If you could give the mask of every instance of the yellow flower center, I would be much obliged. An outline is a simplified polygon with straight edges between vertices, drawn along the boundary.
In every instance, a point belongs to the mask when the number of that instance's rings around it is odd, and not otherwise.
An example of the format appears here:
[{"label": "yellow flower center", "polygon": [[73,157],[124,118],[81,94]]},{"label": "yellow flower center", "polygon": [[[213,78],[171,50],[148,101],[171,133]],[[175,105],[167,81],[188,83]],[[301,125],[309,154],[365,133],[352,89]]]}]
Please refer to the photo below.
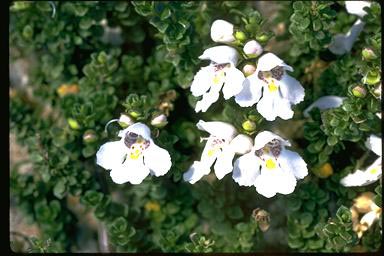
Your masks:
[{"label": "yellow flower center", "polygon": [[266,162],[266,168],[271,170],[276,168],[276,162],[272,159],[268,159]]},{"label": "yellow flower center", "polygon": [[141,156],[142,152],[144,149],[142,145],[142,143],[136,143],[131,146],[130,154],[129,155],[130,159],[135,160],[136,160]]},{"label": "yellow flower center", "polygon": [[216,150],[217,149],[211,149],[209,150],[208,150],[207,154],[210,158],[211,157],[215,154]]},{"label": "yellow flower center", "polygon": [[278,90],[279,86],[275,84],[274,80],[271,79],[269,83],[268,84],[268,88],[270,92],[276,92]]},{"label": "yellow flower center", "polygon": [[225,76],[224,71],[220,70],[221,71],[216,72],[214,77],[213,80],[213,84],[215,85],[219,85],[222,81],[224,77]]},{"label": "yellow flower center", "polygon": [[378,169],[376,168],[372,168],[370,171],[371,174],[376,174],[378,171]]}]

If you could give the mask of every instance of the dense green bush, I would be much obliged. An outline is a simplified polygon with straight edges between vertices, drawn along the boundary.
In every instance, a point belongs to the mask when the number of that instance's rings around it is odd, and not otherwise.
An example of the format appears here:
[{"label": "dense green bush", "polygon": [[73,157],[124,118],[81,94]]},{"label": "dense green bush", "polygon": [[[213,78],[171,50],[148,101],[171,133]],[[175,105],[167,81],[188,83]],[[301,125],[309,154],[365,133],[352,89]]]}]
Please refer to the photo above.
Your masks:
[{"label": "dense green bush", "polygon": [[[362,18],[347,12],[344,2],[302,1],[266,3],[227,1],[209,2],[161,1],[105,2],[99,1],[77,2],[29,2],[17,1],[10,4],[9,46],[10,50],[10,132],[16,136],[17,144],[28,149],[29,170],[21,172],[22,163],[11,163],[10,181],[11,205],[23,214],[28,222],[37,224],[41,236],[28,238],[28,250],[32,252],[75,252],[83,250],[84,239],[98,241],[98,252],[238,252],[273,251],[318,252],[377,251],[381,246],[381,208],[376,208],[377,218],[360,237],[357,233],[360,217],[353,216],[350,210],[357,204],[355,199],[363,192],[373,192],[376,196],[368,201],[381,207],[381,179],[362,186],[343,186],[343,178],[372,164],[376,157],[365,144],[372,134],[381,137],[381,29],[381,6],[374,2],[364,9],[367,14]],[[225,101],[222,96],[205,111],[196,114],[194,110],[198,99],[192,95],[190,87],[199,68],[206,65],[197,58],[208,48],[219,45],[210,39],[211,24],[219,18],[235,24],[234,41],[224,43],[237,49],[241,54],[237,67],[243,71],[246,65],[255,65],[261,54],[246,54],[242,47],[250,40],[256,40],[265,51],[275,53],[294,69],[290,75],[298,80],[305,89],[305,99],[293,107],[295,113],[293,119],[268,121],[254,106],[240,107],[233,97]],[[288,140],[307,164],[308,176],[298,181],[294,193],[267,198],[257,193],[254,187],[238,186],[229,174],[219,181],[212,173],[193,185],[183,181],[183,175],[200,156],[204,146],[200,139],[204,134],[195,127],[200,119],[207,121],[222,121],[232,124],[238,132],[254,138],[262,131],[269,130]],[[172,163],[171,169],[161,177],[149,176],[140,184],[115,184],[106,170],[96,164],[96,153],[105,142],[117,140],[118,131],[129,126],[131,121],[143,123],[150,127],[152,139],[160,147],[168,150]],[[359,18],[363,21],[364,27],[350,50],[343,54],[334,54],[329,47],[337,34],[345,34]],[[343,102],[332,108],[305,110],[320,97],[330,95],[344,97]],[[80,224],[90,211],[95,227],[91,228]],[[21,250],[15,241],[16,237],[11,236],[11,248],[15,251]],[[128,121],[107,123],[122,116]],[[84,237],[87,228],[91,235]],[[81,208],[82,215],[73,208]],[[20,67],[26,63],[26,71]]]}]

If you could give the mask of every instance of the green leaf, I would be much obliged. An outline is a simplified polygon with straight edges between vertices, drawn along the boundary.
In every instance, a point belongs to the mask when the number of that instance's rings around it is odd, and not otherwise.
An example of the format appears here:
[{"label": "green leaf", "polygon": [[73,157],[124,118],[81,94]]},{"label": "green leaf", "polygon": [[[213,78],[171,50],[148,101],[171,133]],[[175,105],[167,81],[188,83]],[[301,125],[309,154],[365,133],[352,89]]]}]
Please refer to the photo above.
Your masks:
[{"label": "green leaf", "polygon": [[234,207],[230,207],[227,211],[228,217],[235,220],[243,218],[243,216],[244,216],[242,211],[240,207],[238,206],[232,206]]},{"label": "green leaf", "polygon": [[293,3],[293,9],[299,11],[303,11],[305,7],[302,1],[296,1],[294,2]]},{"label": "green leaf", "polygon": [[301,226],[303,227],[307,227],[312,223],[313,219],[313,217],[311,213],[307,212],[304,212],[300,214],[300,218],[299,218]]},{"label": "green leaf", "polygon": [[337,137],[333,136],[329,136],[327,139],[327,143],[329,146],[333,146],[337,144],[338,140]]},{"label": "green leaf", "polygon": [[351,222],[352,218],[352,216],[350,210],[346,207],[342,205],[343,206],[340,206],[336,213],[336,217],[342,222]]},{"label": "green leaf", "polygon": [[315,19],[312,21],[313,29],[314,31],[318,31],[321,30],[322,26],[321,21],[319,19]]},{"label": "green leaf", "polygon": [[57,198],[62,199],[64,197],[66,189],[66,183],[65,179],[60,179],[55,185],[53,191],[54,194]]}]

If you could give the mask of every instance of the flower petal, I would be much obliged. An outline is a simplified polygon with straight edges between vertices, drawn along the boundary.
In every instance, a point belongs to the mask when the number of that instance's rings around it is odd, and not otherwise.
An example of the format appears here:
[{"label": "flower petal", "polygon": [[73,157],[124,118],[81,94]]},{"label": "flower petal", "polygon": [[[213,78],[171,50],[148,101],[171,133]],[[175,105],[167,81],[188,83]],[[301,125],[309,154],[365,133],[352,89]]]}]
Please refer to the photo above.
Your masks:
[{"label": "flower petal", "polygon": [[274,139],[276,139],[282,142],[282,145],[286,146],[290,146],[291,145],[289,141],[287,140],[285,140],[279,136],[269,131],[263,131],[259,133],[258,133],[256,137],[255,138],[254,149],[257,150],[263,148],[266,144]]},{"label": "flower petal", "polygon": [[276,193],[289,194],[293,192],[295,188],[296,184],[296,180],[293,174],[290,172],[285,171],[278,168],[275,170],[267,170],[262,168],[261,175],[257,176],[255,183],[256,191],[260,194],[268,198],[270,198],[276,195]]},{"label": "flower petal", "polygon": [[360,170],[355,171],[357,172],[351,173],[349,174],[340,180],[340,182],[343,186],[347,187],[358,186],[363,186],[371,184],[375,182],[380,178],[382,174],[382,170],[381,157],[380,157],[371,165],[365,170],[364,171]]},{"label": "flower petal", "polygon": [[260,57],[258,61],[256,74],[258,74],[258,71],[269,71],[277,66],[281,66],[285,68],[284,69],[289,71],[293,71],[293,68],[290,66],[284,63],[284,61],[282,60],[274,54],[272,53],[266,53]]},{"label": "flower petal", "polygon": [[371,211],[367,213],[363,215],[363,216],[360,221],[360,224],[367,225],[368,229],[374,222],[376,222],[374,221],[379,219],[378,215],[375,211]]},{"label": "flower petal", "polygon": [[271,121],[275,120],[277,116],[277,115],[276,111],[273,111],[274,103],[274,97],[265,91],[265,89],[263,89],[264,91],[263,96],[258,102],[256,108],[257,110],[266,120]]},{"label": "flower petal", "polygon": [[202,67],[196,74],[190,88],[191,91],[193,96],[197,97],[202,95],[208,91],[210,89],[214,75],[214,67],[212,66],[208,66],[206,67]]},{"label": "flower petal", "polygon": [[170,154],[169,155],[168,151],[158,146],[152,141],[149,143],[151,143],[149,147],[144,151],[144,164],[150,169],[151,173],[155,175],[156,176],[161,176],[168,172],[172,165]]},{"label": "flower petal", "polygon": [[125,134],[128,132],[132,132],[137,134],[143,137],[144,139],[149,140],[151,139],[151,132],[149,128],[149,127],[142,123],[138,122],[131,125],[127,128],[123,130],[120,131],[118,135],[120,137],[125,137]]},{"label": "flower petal", "polygon": [[336,108],[342,105],[343,101],[345,98],[346,97],[332,96],[324,96],[319,98],[308,107],[305,109],[303,113],[305,117],[309,117],[309,113],[312,109],[316,107],[320,109],[321,110],[323,110],[331,108]]},{"label": "flower petal", "polygon": [[235,181],[236,182],[241,186],[250,186],[254,185],[255,182],[258,175],[260,175],[260,168],[261,160],[257,157],[256,156],[254,152],[253,151],[251,152],[246,154],[240,157],[235,161],[234,165],[233,174],[232,176]]},{"label": "flower petal", "polygon": [[122,141],[116,141],[112,142],[108,142],[102,145],[96,154],[96,162],[97,164],[105,169],[109,170],[117,166],[121,165],[124,159],[125,155],[128,151],[128,149],[124,144]]},{"label": "flower petal", "polygon": [[211,26],[211,32],[210,30],[211,39],[215,42],[227,42],[227,43],[235,41],[235,39],[233,35],[234,29],[234,25],[224,20],[218,20],[214,21]]},{"label": "flower petal", "polygon": [[309,174],[308,173],[307,165],[300,155],[297,153],[289,150],[283,149],[282,149],[280,154],[277,160],[284,171],[291,171],[297,179],[302,179]]},{"label": "flower petal", "polygon": [[206,112],[209,107],[215,102],[218,100],[219,96],[219,91],[221,90],[222,84],[220,85],[212,86],[209,92],[205,93],[200,101],[197,102],[195,108],[195,112],[198,113],[199,111]]},{"label": "flower petal", "polygon": [[193,165],[188,169],[188,171],[183,174],[183,178],[185,182],[186,181],[192,184],[193,184],[199,180],[205,175],[209,174],[210,170],[210,167],[203,163],[199,161],[194,161]]},{"label": "flower petal", "polygon": [[345,36],[344,45],[344,46],[347,51],[347,52],[351,51],[352,47],[354,43],[357,39],[359,35],[362,31],[364,27],[365,23],[359,19],[358,19],[352,26]]},{"label": "flower petal", "polygon": [[356,15],[360,17],[361,18],[367,14],[366,11],[363,10],[364,7],[370,7],[371,3],[367,1],[345,1],[345,6],[348,13]]},{"label": "flower petal", "polygon": [[362,30],[363,30],[365,23],[358,19],[353,25],[349,31],[344,35],[345,34],[338,34],[334,36],[331,43],[328,47],[329,50],[333,53],[337,55],[342,55],[348,52],[350,52],[354,43],[357,39]]},{"label": "flower petal", "polygon": [[231,172],[233,170],[233,166],[232,163],[235,153],[229,145],[227,145],[227,146],[223,148],[221,154],[218,155],[216,162],[214,166],[214,170],[217,178],[220,180],[227,174]]},{"label": "flower petal", "polygon": [[244,79],[243,84],[243,89],[235,96],[235,100],[237,104],[238,104],[242,107],[249,107],[253,105],[258,102],[262,94],[262,85],[260,81],[255,74],[254,74]]},{"label": "flower petal", "polygon": [[232,63],[235,67],[236,66],[238,58],[238,53],[236,49],[232,47],[228,46],[222,46],[217,46],[206,49],[200,57],[199,55],[199,59],[206,60],[210,60],[218,64]]},{"label": "flower petal", "polygon": [[231,141],[229,145],[235,153],[240,154],[244,154],[248,152],[252,149],[253,143],[252,139],[248,136],[243,134],[239,134]]},{"label": "flower petal", "polygon": [[121,165],[115,167],[111,170],[110,175],[113,181],[118,184],[122,184],[128,182],[132,184],[139,184],[147,177],[150,172],[149,168],[144,165],[143,161],[143,157],[141,157],[135,160],[134,160],[127,158],[125,162]]},{"label": "flower petal", "polygon": [[343,34],[336,34],[332,39],[332,41],[328,47],[329,50],[334,54],[338,55],[342,55],[346,53],[347,51],[345,44],[346,40],[346,36]]},{"label": "flower petal", "polygon": [[304,100],[305,93],[303,88],[299,81],[292,77],[286,74],[284,74],[281,81],[279,82],[280,88],[283,98],[288,99],[290,103],[297,104]]},{"label": "flower petal", "polygon": [[242,90],[243,86],[243,82],[245,78],[243,73],[241,71],[234,67],[230,67],[225,70],[226,75],[225,76],[225,82],[222,90],[224,99],[228,99],[233,96],[237,94]]},{"label": "flower petal", "polygon": [[370,135],[365,144],[367,148],[368,148],[373,151],[376,155],[381,156],[382,156],[382,140],[381,138],[377,136],[372,134],[373,135]]},{"label": "flower petal", "polygon": [[286,120],[287,120],[293,117],[294,113],[292,109],[291,110],[291,105],[289,101],[279,96],[276,96],[274,100],[273,110],[281,119]]},{"label": "flower petal", "polygon": [[216,137],[225,139],[230,140],[237,134],[237,132],[234,126],[228,123],[219,121],[214,121],[206,122],[202,120],[199,120],[199,121],[196,125],[198,129],[205,131]]}]

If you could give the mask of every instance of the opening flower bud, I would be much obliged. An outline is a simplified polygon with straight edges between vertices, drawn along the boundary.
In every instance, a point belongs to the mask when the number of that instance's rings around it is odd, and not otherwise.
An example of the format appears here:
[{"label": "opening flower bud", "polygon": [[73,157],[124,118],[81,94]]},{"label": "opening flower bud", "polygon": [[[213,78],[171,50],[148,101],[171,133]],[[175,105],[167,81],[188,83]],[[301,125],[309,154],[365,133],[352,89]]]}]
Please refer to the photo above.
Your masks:
[{"label": "opening flower bud", "polygon": [[135,122],[132,119],[132,118],[127,115],[123,113],[122,113],[119,118],[118,122],[121,127],[125,128],[133,124]]},{"label": "opening flower bud", "polygon": [[366,96],[367,91],[366,90],[363,86],[359,85],[357,86],[355,86],[352,90],[352,92],[354,96],[362,98]]},{"label": "opening flower bud", "polygon": [[72,129],[76,130],[80,129],[80,125],[79,124],[76,120],[72,118],[68,118],[67,121],[69,125]]},{"label": "opening flower bud", "polygon": [[254,40],[250,40],[252,41],[249,41],[244,45],[243,50],[246,55],[250,57],[256,57],[260,55],[263,51],[263,49],[261,45],[256,41]]},{"label": "opening flower bud", "polygon": [[365,48],[362,50],[362,54],[363,60],[367,60],[367,61],[376,59],[377,57],[377,56],[373,51],[373,50],[369,48]]},{"label": "opening flower bud", "polygon": [[252,121],[248,120],[246,120],[246,121],[242,123],[242,126],[245,131],[251,132],[256,130],[256,123]]},{"label": "opening flower bud", "polygon": [[375,71],[369,71],[363,78],[363,83],[366,84],[370,85],[374,85],[380,81],[381,77],[379,72]]},{"label": "opening flower bud", "polygon": [[216,20],[212,23],[211,28],[211,37],[214,42],[218,42],[229,43],[235,41],[235,37],[233,36],[234,30],[234,25],[224,20]]},{"label": "opening flower bud", "polygon": [[167,117],[163,114],[161,114],[155,117],[151,120],[151,125],[156,126],[154,127],[160,128],[164,127],[168,122],[167,121]]},{"label": "opening flower bud", "polygon": [[247,37],[246,37],[245,33],[241,31],[237,31],[235,34],[235,38],[240,41],[242,41],[246,40]]},{"label": "opening flower bud", "polygon": [[92,130],[87,130],[83,135],[83,139],[84,143],[91,143],[96,141],[97,140],[97,136],[95,132]]},{"label": "opening flower bud", "polygon": [[254,65],[250,64],[246,64],[243,68],[243,74],[244,72],[245,76],[249,76],[253,74],[256,70],[256,67]]}]

